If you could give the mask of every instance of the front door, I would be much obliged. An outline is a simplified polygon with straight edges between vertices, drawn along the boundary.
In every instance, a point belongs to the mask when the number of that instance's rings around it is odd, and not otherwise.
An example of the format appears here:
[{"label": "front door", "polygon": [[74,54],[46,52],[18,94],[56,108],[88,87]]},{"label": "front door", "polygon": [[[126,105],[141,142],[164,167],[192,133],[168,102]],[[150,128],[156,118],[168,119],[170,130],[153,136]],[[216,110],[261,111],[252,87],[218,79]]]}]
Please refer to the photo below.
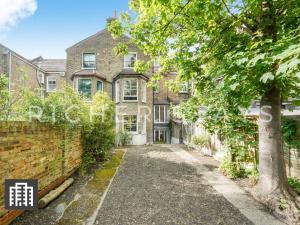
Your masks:
[{"label": "front door", "polygon": [[157,143],[167,143],[168,139],[168,131],[165,129],[155,129],[154,132],[154,142]]}]

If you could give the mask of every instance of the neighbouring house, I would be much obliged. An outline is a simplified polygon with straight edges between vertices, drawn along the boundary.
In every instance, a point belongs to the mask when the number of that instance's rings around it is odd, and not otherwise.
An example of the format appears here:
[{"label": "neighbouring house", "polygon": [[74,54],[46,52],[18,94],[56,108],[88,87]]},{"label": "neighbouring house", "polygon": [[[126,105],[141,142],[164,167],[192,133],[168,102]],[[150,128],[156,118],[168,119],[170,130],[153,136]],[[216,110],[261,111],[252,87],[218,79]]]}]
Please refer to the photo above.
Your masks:
[{"label": "neighbouring house", "polygon": [[[149,143],[171,143],[172,130],[171,125],[171,119],[169,115],[170,105],[175,105],[185,100],[189,97],[189,86],[187,82],[182,83],[182,90],[178,93],[174,93],[167,88],[166,83],[176,79],[177,73],[173,72],[164,74],[162,79],[158,81],[157,86],[155,90],[148,85],[149,81],[154,73],[160,68],[156,62],[151,69],[144,73],[135,72],[133,68],[136,60],[150,61],[150,57],[146,56],[137,46],[130,42],[130,38],[125,36],[115,40],[107,29],[103,30],[73,45],[66,50],[67,55],[67,59],[44,59],[41,55],[31,61],[12,51],[7,47],[0,45],[0,73],[6,74],[9,78],[9,89],[12,91],[17,90],[21,82],[31,89],[41,88],[43,96],[61,89],[65,83],[73,86],[75,90],[89,98],[99,91],[107,93],[116,104],[116,128],[117,132],[122,132],[126,131],[130,133],[132,138],[131,144],[136,145],[141,145]],[[124,56],[117,56],[113,50],[121,42],[128,44],[128,55]],[[26,74],[27,80],[23,81],[21,77]],[[109,22],[115,18],[109,18],[106,22]],[[177,139],[174,143],[178,143]]]},{"label": "neighbouring house", "polygon": [[45,76],[45,71],[37,66],[27,59],[1,44],[0,45],[0,74],[4,74],[8,76],[9,82],[9,86],[8,84],[9,91],[14,92],[18,92],[22,87],[26,87],[32,89],[43,88],[44,86],[41,78]]},{"label": "neighbouring house", "polygon": [[44,76],[39,77],[40,82],[44,85],[45,90],[46,94],[53,92],[60,89],[64,86],[65,82],[65,77],[66,59],[45,59],[41,56],[40,56],[30,61],[36,66],[44,71]]},{"label": "neighbouring house", "polygon": [[[88,97],[92,96],[98,91],[107,93],[116,103],[116,131],[121,132],[126,131],[130,133],[132,138],[131,144],[136,145],[142,145],[148,143],[158,142],[171,143],[169,108],[170,104],[177,104],[188,97],[188,87],[184,85],[183,90],[179,95],[169,92],[164,84],[167,80],[175,79],[176,73],[165,74],[163,79],[159,81],[159,88],[155,90],[147,85],[149,80],[157,68],[155,66],[150,70],[145,73],[141,73],[135,72],[133,68],[136,60],[150,61],[150,58],[137,48],[137,46],[130,42],[130,38],[125,36],[118,39],[114,39],[106,28],[105,29],[75,44],[67,49],[66,75],[65,75],[67,83],[71,84],[78,92]],[[117,56],[113,50],[121,41],[128,45],[128,55],[124,56]],[[110,22],[114,18],[110,18],[106,21]]]}]

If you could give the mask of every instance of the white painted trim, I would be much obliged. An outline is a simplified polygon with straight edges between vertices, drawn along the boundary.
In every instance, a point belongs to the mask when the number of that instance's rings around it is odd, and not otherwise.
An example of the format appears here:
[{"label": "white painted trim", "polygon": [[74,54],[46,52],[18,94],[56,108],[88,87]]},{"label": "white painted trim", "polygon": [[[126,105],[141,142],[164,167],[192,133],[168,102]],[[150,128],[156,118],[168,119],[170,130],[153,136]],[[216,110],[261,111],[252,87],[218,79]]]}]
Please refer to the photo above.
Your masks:
[{"label": "white painted trim", "polygon": [[98,82],[101,82],[102,84],[102,89],[101,93],[104,93],[104,82],[103,81],[98,79],[97,81],[96,79],[96,92],[100,91],[98,89]]},{"label": "white painted trim", "polygon": [[134,67],[129,67],[125,66],[125,56],[129,55],[130,54],[136,54],[136,58],[135,63],[138,59],[138,55],[137,52],[128,52],[128,54],[126,55],[124,55],[123,60],[123,67],[126,69],[131,69]]},{"label": "white painted trim", "polygon": [[[168,106],[170,105],[154,105],[154,123],[157,124],[162,124],[169,123],[169,119],[167,115],[168,115]],[[160,119],[161,113],[160,115],[161,107],[159,106],[163,106],[164,108],[164,114],[165,120],[162,122],[160,122],[161,118]],[[156,116],[155,109],[157,106],[159,110],[158,109],[159,115],[157,116],[159,116],[158,120],[159,120],[157,123],[156,118],[155,114]]]},{"label": "white painted trim", "polygon": [[86,54],[94,54],[95,56],[95,66],[97,61],[97,55],[96,57],[97,54],[93,52],[83,52],[82,55],[82,60],[81,69],[86,70],[96,70],[96,66],[93,68],[85,68],[83,65],[84,59],[83,55]]},{"label": "white painted trim", "polygon": [[[46,83],[46,92],[56,92],[57,90],[57,78],[53,76],[47,76]],[[48,86],[49,79],[55,79],[56,85],[56,86],[55,90],[49,91]]]},{"label": "white painted trim", "polygon": [[138,115],[134,114],[135,115],[123,115],[122,118],[123,116],[122,121],[122,130],[125,131],[124,124],[124,116],[136,116],[136,131],[126,131],[130,134],[138,134],[139,132],[139,120]]}]

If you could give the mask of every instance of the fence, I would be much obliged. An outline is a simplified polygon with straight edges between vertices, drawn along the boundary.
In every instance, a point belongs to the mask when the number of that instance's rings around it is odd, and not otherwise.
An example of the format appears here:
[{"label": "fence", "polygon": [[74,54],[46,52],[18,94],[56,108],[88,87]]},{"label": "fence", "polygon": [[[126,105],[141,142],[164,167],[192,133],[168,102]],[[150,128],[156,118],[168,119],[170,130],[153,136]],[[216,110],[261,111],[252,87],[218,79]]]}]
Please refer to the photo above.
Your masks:
[{"label": "fence", "polygon": [[0,180],[1,184],[0,189],[0,224],[6,224],[22,212],[15,210],[7,212],[4,207],[4,179],[38,179],[39,191],[39,197],[41,197],[60,184],[76,170],[80,166],[82,153],[82,149],[80,141],[80,133],[77,131],[66,131],[65,129],[47,124],[22,122],[0,122]]},{"label": "fence", "polygon": [[[179,137],[182,136],[182,140],[184,144],[197,148],[191,141],[191,136],[203,136],[208,135],[210,136],[210,148],[204,147],[200,150],[205,154],[213,157],[218,160],[221,160],[227,153],[227,148],[222,142],[219,136],[215,134],[214,135],[210,135],[208,133],[201,125],[193,124],[178,123],[178,121],[172,123],[172,128],[175,129],[172,133],[172,140],[179,140]],[[286,163],[287,170],[287,175],[290,177],[295,177],[300,179],[300,149],[291,149],[284,145],[284,155]],[[298,136],[300,142],[300,122],[298,128]]]}]

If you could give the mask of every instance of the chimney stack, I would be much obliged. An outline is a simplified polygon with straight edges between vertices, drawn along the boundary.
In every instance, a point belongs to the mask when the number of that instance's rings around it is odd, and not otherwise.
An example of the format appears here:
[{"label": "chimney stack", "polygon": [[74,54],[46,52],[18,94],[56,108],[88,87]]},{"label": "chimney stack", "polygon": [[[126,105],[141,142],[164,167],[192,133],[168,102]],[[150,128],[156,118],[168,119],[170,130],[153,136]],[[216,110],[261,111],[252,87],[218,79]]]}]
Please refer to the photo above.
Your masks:
[{"label": "chimney stack", "polygon": [[113,21],[117,19],[117,12],[115,8],[114,12],[114,16],[112,17],[107,18],[107,24],[108,24]]}]

